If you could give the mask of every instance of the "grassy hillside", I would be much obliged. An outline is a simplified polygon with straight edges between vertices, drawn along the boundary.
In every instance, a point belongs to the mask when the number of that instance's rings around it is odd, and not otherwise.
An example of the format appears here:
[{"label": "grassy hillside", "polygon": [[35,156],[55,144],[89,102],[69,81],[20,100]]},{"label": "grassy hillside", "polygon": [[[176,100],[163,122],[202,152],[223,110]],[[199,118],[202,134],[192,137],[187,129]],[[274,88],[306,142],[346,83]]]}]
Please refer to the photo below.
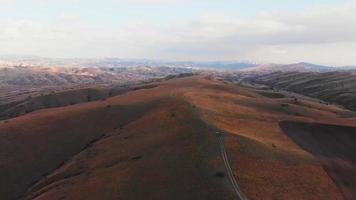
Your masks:
[{"label": "grassy hillside", "polygon": [[298,144],[306,150],[312,153],[320,159],[329,174],[337,184],[341,188],[346,199],[353,199],[356,195],[356,190],[355,186],[356,178],[356,170],[355,166],[356,160],[356,155],[353,153],[356,152],[356,128],[352,127],[310,123],[281,122],[282,129]]},{"label": "grassy hillside", "polygon": [[338,124],[342,126],[355,126],[355,118],[341,118],[340,114],[347,111],[336,106],[321,104],[317,101],[301,98],[296,103],[293,97],[284,95],[260,93],[262,91],[243,87],[233,84],[222,84],[218,82],[213,82],[202,87],[199,91],[192,91],[188,93],[191,100],[198,106],[202,116],[207,122],[229,133],[225,138],[226,145],[230,153],[236,176],[240,185],[249,199],[269,199],[273,200],[280,199],[343,199],[342,193],[329,176],[317,158],[302,149],[280,128],[279,123],[284,120],[307,122],[316,122],[328,124]]},{"label": "grassy hillside", "polygon": [[18,116],[35,111],[41,109],[48,108],[52,108],[72,105],[80,103],[100,100],[104,100],[103,101],[112,96],[123,94],[129,91],[133,90],[137,90],[155,87],[157,86],[154,84],[139,84],[135,85],[123,86],[117,87],[113,87],[93,86],[85,88],[79,89],[67,90],[59,92],[36,96],[19,101],[0,105],[0,119],[7,119]]},{"label": "grassy hillside", "polygon": [[255,82],[265,84],[270,86],[276,89],[281,89],[294,92],[313,97],[332,103],[336,103],[344,106],[352,110],[356,110],[356,74],[349,72],[340,72],[318,73],[308,73],[290,72],[286,73],[280,72],[276,72],[258,77],[254,80]]},{"label": "grassy hillside", "polygon": [[170,75],[163,78],[143,81],[137,81],[128,83],[124,85],[113,85],[109,86],[93,85],[75,89],[60,90],[59,92],[44,93],[38,94],[32,97],[30,96],[24,99],[17,101],[12,101],[8,103],[0,104],[0,120],[3,120],[19,116],[38,110],[46,108],[51,108],[67,106],[85,102],[96,101],[101,100],[105,100],[110,97],[127,93],[127,92],[132,91],[152,88],[157,87],[159,82],[179,78],[192,76],[195,74],[189,73],[184,73],[182,74],[174,75]]},{"label": "grassy hillside", "polygon": [[306,151],[292,140],[279,126],[279,121],[311,122],[344,126],[355,126],[355,118],[341,118],[338,114],[348,111],[335,106],[329,106],[307,99],[301,99],[296,103],[292,97],[275,94],[263,94],[259,91],[196,76],[164,81],[151,88],[131,90],[121,95],[108,98],[104,101],[96,101],[56,108],[44,109],[5,121],[0,121],[0,199],[9,200],[20,198],[41,200],[56,199],[235,199],[234,194],[225,170],[215,130],[219,130],[223,134],[228,156],[238,183],[247,197],[252,200],[269,199],[273,200],[300,199],[343,199],[342,192],[324,169],[318,158]]}]

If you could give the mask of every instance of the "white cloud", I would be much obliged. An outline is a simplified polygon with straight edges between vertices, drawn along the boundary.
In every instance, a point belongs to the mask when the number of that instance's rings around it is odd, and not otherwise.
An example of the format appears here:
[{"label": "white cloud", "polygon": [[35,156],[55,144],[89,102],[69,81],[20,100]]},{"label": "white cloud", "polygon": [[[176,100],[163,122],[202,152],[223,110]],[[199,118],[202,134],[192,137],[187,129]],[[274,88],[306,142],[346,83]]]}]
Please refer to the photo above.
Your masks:
[{"label": "white cloud", "polygon": [[[105,56],[132,57],[144,57],[149,58],[194,60],[213,59],[225,59],[234,60],[238,59],[259,60],[278,62],[290,62],[305,61],[337,65],[356,64],[356,58],[354,54],[356,50],[356,3],[330,7],[316,7],[293,13],[261,13],[253,17],[246,18],[214,13],[202,13],[198,18],[192,19],[190,23],[184,25],[172,24],[166,26],[144,22],[131,22],[124,26],[100,28],[81,23],[80,16],[73,13],[60,13],[57,20],[51,24],[46,24],[28,20],[0,20],[0,25],[3,29],[0,33],[0,53],[38,54],[44,56],[86,57]],[[163,3],[175,1],[153,0],[132,0],[134,1]]]},{"label": "white cloud", "polygon": [[190,1],[192,0],[129,0],[127,1],[133,3],[150,4],[170,4],[181,3],[185,3]]},{"label": "white cloud", "polygon": [[58,19],[59,21],[68,22],[75,22],[80,20],[80,16],[78,14],[65,12],[61,12],[60,14],[59,12]]}]

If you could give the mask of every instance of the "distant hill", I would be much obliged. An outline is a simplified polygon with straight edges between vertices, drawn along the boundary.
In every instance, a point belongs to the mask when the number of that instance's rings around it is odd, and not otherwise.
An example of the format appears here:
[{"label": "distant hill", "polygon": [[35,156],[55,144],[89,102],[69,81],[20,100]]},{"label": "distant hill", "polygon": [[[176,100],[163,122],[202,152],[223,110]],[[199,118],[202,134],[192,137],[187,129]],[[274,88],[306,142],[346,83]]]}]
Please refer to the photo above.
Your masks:
[{"label": "distant hill", "polygon": [[131,59],[109,58],[76,59],[75,58],[69,59],[42,58],[38,57],[0,57],[0,68],[3,66],[21,66],[44,67],[56,67],[75,68],[79,67],[98,68],[118,68],[150,66],[153,67],[165,67],[188,68],[194,68],[217,69],[221,69],[238,70],[257,66],[257,64],[252,63],[248,62],[232,61],[165,61],[145,59]]},{"label": "distant hill", "polygon": [[333,67],[326,66],[313,64],[309,63],[301,62],[302,63],[289,64],[285,65],[279,64],[264,64],[248,68],[243,69],[240,71],[247,72],[254,72],[267,73],[280,71],[281,72],[289,72],[293,71],[300,72],[327,72],[336,71],[340,70],[340,69]]},{"label": "distant hill", "polygon": [[231,62],[223,61],[209,61],[205,62],[171,62],[168,64],[187,66],[191,66],[194,68],[202,68],[215,69],[234,70],[239,70],[257,66],[257,64],[250,63],[246,62],[239,62],[229,61]]},{"label": "distant hill", "polygon": [[49,92],[80,87],[88,85],[107,84],[126,84],[139,81],[143,81],[152,79],[163,78],[167,76],[193,73],[193,69],[182,67],[154,66],[143,65],[127,67],[64,67],[42,66],[16,66],[6,66],[0,67],[0,104],[10,102],[14,100],[20,100],[44,91]]},{"label": "distant hill", "polygon": [[103,101],[110,97],[126,93],[130,91],[134,91],[142,89],[146,89],[155,87],[157,86],[153,83],[141,84],[136,84],[120,86],[105,87],[93,86],[85,88],[77,89],[66,90],[54,93],[44,94],[22,100],[12,102],[4,104],[0,104],[0,120],[6,119],[19,116],[38,110],[46,108],[50,108],[66,106],[87,102],[101,100]]},{"label": "distant hill", "polygon": [[330,72],[326,73],[306,72],[276,72],[265,75],[254,77],[253,81],[258,83],[265,84],[273,88],[285,90],[294,92],[317,98],[328,102],[335,103],[342,105],[350,109],[356,110],[356,74],[349,72]]}]

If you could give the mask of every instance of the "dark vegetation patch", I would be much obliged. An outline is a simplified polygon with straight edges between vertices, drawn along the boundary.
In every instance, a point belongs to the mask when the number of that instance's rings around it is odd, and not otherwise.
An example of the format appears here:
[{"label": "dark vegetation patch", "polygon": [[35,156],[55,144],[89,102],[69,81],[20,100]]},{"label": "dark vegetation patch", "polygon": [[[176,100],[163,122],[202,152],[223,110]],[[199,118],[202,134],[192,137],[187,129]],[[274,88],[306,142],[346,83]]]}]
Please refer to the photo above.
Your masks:
[{"label": "dark vegetation patch", "polygon": [[177,115],[173,112],[171,112],[170,115],[171,118],[175,118],[176,116]]},{"label": "dark vegetation patch", "polygon": [[134,160],[138,160],[142,158],[142,156],[138,155],[140,156],[135,156],[130,159]]},{"label": "dark vegetation patch", "polygon": [[168,80],[187,77],[198,75],[194,73],[180,73],[182,74],[174,75],[170,75],[166,76],[163,80]]},{"label": "dark vegetation patch", "polygon": [[329,175],[330,175],[341,190],[346,198],[351,200],[356,198],[356,143],[356,127],[339,126],[313,123],[291,122],[286,121],[280,123],[280,126],[285,133],[304,149],[317,157],[323,165]]},{"label": "dark vegetation patch", "polygon": [[279,98],[285,98],[285,95],[280,93],[274,92],[257,92],[260,94],[266,97],[270,98],[274,98],[278,99]]},{"label": "dark vegetation patch", "polygon": [[215,175],[216,177],[223,178],[225,177],[225,173],[220,171],[218,172],[216,172]]},{"label": "dark vegetation patch", "polygon": [[279,105],[283,108],[288,108],[289,106],[289,104],[281,104]]},{"label": "dark vegetation patch", "polygon": [[104,168],[110,168],[119,164],[123,162],[128,160],[129,159],[125,157],[120,159],[114,160],[113,160],[109,162],[106,164],[105,164]]},{"label": "dark vegetation patch", "polygon": [[154,85],[153,84],[149,85],[146,85],[134,87],[130,90],[135,91],[145,89],[150,89],[158,87],[158,85]]}]

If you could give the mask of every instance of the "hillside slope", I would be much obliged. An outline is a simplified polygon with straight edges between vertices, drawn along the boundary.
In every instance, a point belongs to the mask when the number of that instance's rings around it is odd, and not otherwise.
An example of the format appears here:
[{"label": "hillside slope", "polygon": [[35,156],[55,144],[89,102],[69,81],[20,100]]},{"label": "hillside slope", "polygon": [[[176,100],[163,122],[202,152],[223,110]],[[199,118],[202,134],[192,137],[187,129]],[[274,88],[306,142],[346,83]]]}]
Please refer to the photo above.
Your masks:
[{"label": "hillside slope", "polygon": [[356,190],[355,186],[356,178],[356,171],[355,167],[356,159],[355,151],[356,153],[356,146],[354,142],[356,141],[356,127],[351,127],[330,125],[309,123],[281,122],[282,129],[295,141],[305,149],[318,157],[323,164],[330,175],[343,191],[344,194],[347,199],[353,199],[356,195]]},{"label": "hillside slope", "polygon": [[253,81],[259,83],[268,85],[276,89],[280,89],[294,92],[313,97],[332,103],[336,103],[344,106],[352,110],[356,110],[356,74],[349,72],[340,72],[318,73],[309,73],[289,72],[287,73],[279,72],[269,74],[260,76],[253,79]]},{"label": "hillside slope", "polygon": [[112,96],[123,94],[131,91],[143,89],[156,87],[158,84],[151,83],[133,84],[125,86],[114,86],[110,87],[98,86],[89,86],[84,88],[78,89],[64,90],[59,92],[42,95],[37,96],[18,101],[14,101],[9,103],[4,104],[0,104],[0,119],[6,119],[18,116],[35,111],[41,109],[67,106],[85,102],[95,101],[99,100],[103,100],[103,101]]},{"label": "hillside slope", "polygon": [[44,109],[5,121],[0,121],[0,196],[3,200],[22,199],[34,199],[38,200],[63,199],[235,199],[232,186],[227,177],[216,133],[217,129],[223,135],[228,157],[235,177],[244,194],[251,200],[268,199],[274,200],[299,199],[343,199],[341,186],[335,184],[316,157],[299,146],[279,127],[279,122],[285,120],[299,122],[314,122],[344,126],[353,126],[356,122],[355,118],[342,118],[338,115],[348,110],[305,99],[296,104],[290,96],[279,96],[275,98],[263,96],[259,91],[196,76],[160,82],[157,86],[143,90],[134,90],[118,96],[111,97],[104,101],[96,101],[56,108]]},{"label": "hillside slope", "polygon": [[195,71],[191,68],[182,67],[158,66],[141,65],[114,67],[97,67],[99,66],[104,66],[99,64],[96,66],[90,67],[78,66],[58,67],[52,65],[26,66],[18,65],[2,66],[0,62],[0,104],[23,100],[29,97],[38,96],[47,93],[71,89],[76,89],[99,84],[104,85],[125,85],[129,83],[142,82],[149,80],[163,78],[168,76],[193,73]]}]

